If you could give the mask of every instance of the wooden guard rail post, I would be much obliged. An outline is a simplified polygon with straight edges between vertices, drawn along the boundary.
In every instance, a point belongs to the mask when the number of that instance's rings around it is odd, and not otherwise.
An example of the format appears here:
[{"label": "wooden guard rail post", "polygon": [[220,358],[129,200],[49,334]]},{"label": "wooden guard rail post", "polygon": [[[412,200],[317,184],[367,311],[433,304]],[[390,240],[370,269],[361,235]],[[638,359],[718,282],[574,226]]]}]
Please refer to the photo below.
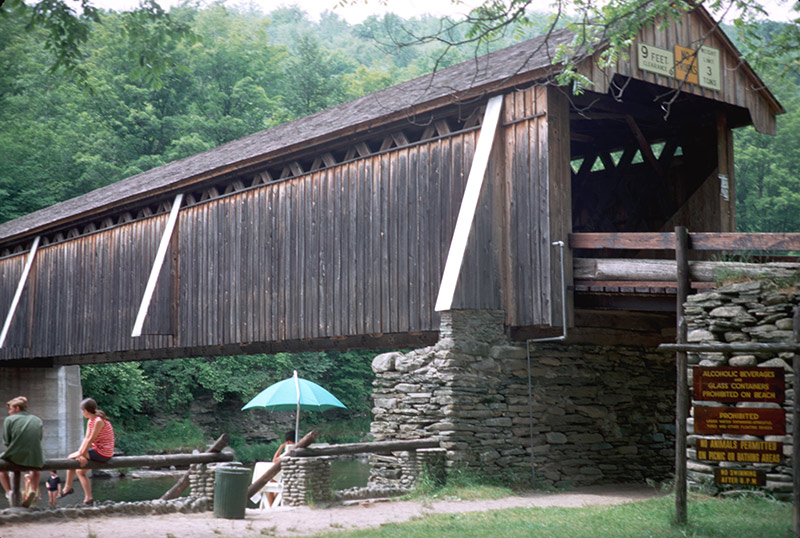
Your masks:
[{"label": "wooden guard rail post", "polygon": [[[574,258],[574,285],[625,287],[675,287],[677,296],[676,313],[677,335],[675,344],[661,344],[659,350],[676,352],[677,384],[676,388],[675,491],[675,520],[679,526],[687,523],[687,493],[686,422],[689,406],[687,364],[687,351],[758,351],[760,347],[767,351],[794,351],[795,387],[800,387],[800,327],[796,328],[795,343],[782,344],[688,344],[684,306],[693,281],[714,281],[715,268],[723,265],[739,270],[763,273],[765,265],[753,264],[706,262],[688,262],[688,250],[723,251],[800,251],[800,233],[689,233],[685,227],[677,225],[673,233],[577,233],[568,235],[571,249],[632,250],[675,250],[675,260],[607,259]],[[800,537],[800,463],[794,472],[794,532],[796,537]],[[797,265],[774,263],[768,266],[770,276],[781,277],[797,272]],[[795,406],[800,405],[799,398],[795,398]],[[794,446],[800,446],[799,436]],[[795,436],[800,429],[796,427]]]},{"label": "wooden guard rail post", "polygon": [[[159,498],[162,500],[170,500],[179,497],[189,485],[190,481],[190,472],[186,471],[179,481],[163,495]],[[223,433],[208,449],[205,453],[220,453],[225,446],[229,443],[230,437],[229,433]]]},{"label": "wooden guard rail post", "polygon": [[[677,288],[676,273],[676,261],[665,259],[648,259],[575,257],[573,262],[574,282],[575,286]],[[752,250],[768,252],[800,252],[800,233],[688,233],[690,249],[697,251],[733,251]],[[569,235],[569,245],[571,249],[601,250],[675,250],[676,233],[653,232],[649,233],[574,233]],[[716,269],[723,267],[745,275],[757,277],[765,275],[777,278],[786,278],[797,272],[798,262],[780,262],[758,263],[691,261],[689,267],[692,288],[704,288],[713,286]]]}]

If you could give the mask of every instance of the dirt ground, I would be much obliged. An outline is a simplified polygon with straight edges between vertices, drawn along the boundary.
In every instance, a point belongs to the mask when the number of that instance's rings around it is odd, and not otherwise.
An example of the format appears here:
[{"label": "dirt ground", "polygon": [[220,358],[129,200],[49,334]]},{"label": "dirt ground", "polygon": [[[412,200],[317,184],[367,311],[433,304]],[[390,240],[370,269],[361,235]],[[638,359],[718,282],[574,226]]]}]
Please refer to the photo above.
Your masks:
[{"label": "dirt ground", "polygon": [[377,527],[385,523],[406,521],[425,515],[439,513],[460,513],[522,507],[578,507],[596,505],[613,505],[655,498],[661,494],[649,486],[636,484],[578,488],[568,492],[549,493],[535,492],[493,500],[420,502],[414,501],[367,502],[356,505],[326,508],[284,507],[267,510],[248,509],[244,520],[215,519],[212,512],[129,517],[125,516],[111,516],[86,519],[48,521],[0,526],[0,538],[28,538],[36,536],[58,536],[62,538],[112,537],[117,538],[198,538],[285,536],[304,536],[322,532],[357,528],[361,529]]}]

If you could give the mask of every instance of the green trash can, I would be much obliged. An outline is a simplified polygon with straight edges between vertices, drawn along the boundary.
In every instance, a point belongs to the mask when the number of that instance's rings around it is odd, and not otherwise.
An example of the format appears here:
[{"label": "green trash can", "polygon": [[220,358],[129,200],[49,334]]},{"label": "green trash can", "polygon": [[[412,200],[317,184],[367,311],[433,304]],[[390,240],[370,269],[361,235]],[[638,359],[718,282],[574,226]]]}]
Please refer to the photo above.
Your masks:
[{"label": "green trash can", "polygon": [[215,478],[213,510],[215,518],[236,519],[244,519],[247,497],[247,491],[251,481],[252,470],[239,464],[217,466],[215,473]]}]

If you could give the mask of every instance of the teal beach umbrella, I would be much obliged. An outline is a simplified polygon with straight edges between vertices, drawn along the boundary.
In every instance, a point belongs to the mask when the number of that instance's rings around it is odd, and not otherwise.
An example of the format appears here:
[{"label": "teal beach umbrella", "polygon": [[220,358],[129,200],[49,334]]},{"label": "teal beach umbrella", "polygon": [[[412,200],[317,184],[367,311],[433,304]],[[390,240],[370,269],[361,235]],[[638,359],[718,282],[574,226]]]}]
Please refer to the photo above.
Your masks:
[{"label": "teal beach umbrella", "polygon": [[242,410],[253,408],[263,408],[271,411],[296,410],[295,442],[298,442],[300,410],[324,411],[333,408],[347,408],[336,397],[316,383],[298,377],[296,370],[293,377],[285,379],[269,386],[257,395],[244,406]]}]

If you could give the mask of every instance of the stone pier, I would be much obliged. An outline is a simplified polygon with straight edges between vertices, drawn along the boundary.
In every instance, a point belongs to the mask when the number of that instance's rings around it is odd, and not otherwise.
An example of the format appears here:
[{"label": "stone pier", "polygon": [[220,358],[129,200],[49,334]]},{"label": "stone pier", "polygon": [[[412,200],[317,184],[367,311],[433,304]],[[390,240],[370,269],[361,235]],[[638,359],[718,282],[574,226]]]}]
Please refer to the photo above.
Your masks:
[{"label": "stone pier", "polygon": [[[405,353],[387,353],[374,358],[374,419],[371,430],[376,440],[428,438],[438,436],[446,450],[447,466],[464,468],[481,476],[507,476],[514,474],[526,481],[532,479],[531,464],[533,460],[538,485],[568,486],[666,479],[672,473],[674,457],[674,401],[675,387],[674,358],[664,356],[651,347],[552,343],[531,344],[530,364],[532,399],[528,395],[528,356],[525,342],[510,342],[504,331],[503,311],[452,311],[443,313],[439,342],[434,346]],[[396,463],[374,457],[371,483],[389,483],[403,465],[398,454]]]},{"label": "stone pier", "polygon": [[3,368],[0,372],[0,402],[3,406],[0,422],[6,418],[5,402],[17,396],[28,397],[29,407],[28,411],[40,417],[43,422],[43,446],[46,458],[63,458],[79,447],[83,437],[83,418],[79,407],[82,396],[80,376],[80,367],[75,365],[49,368]]}]

